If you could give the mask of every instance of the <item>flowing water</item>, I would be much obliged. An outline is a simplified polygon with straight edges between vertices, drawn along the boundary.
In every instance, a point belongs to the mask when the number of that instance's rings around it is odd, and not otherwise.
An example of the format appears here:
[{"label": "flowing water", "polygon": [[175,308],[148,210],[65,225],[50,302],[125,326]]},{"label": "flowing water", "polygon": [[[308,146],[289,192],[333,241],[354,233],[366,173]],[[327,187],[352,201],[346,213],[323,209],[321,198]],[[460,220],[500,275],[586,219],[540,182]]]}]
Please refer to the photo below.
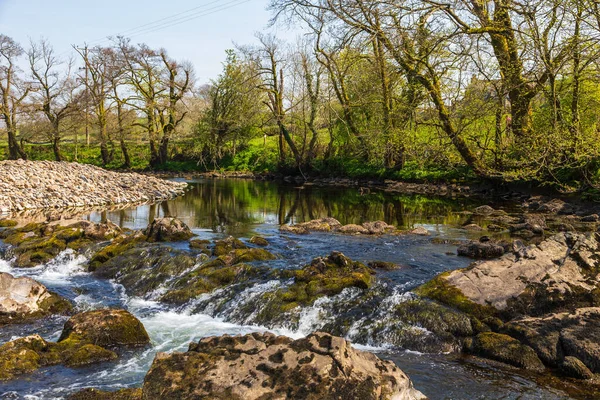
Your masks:
[{"label": "flowing water", "polygon": [[[158,292],[142,298],[127,296],[123,287],[112,282],[96,278],[85,271],[86,258],[67,251],[48,264],[33,269],[21,270],[10,267],[10,262],[0,260],[0,270],[20,276],[30,276],[74,302],[80,311],[104,307],[125,307],[140,318],[151,336],[152,347],[122,352],[119,361],[75,369],[58,366],[42,369],[13,381],[0,383],[0,399],[58,399],[88,386],[108,390],[140,386],[156,352],[185,351],[189,343],[207,336],[227,334],[233,335],[266,330],[296,338],[320,329],[335,333],[344,324],[343,334],[359,348],[377,353],[381,357],[392,360],[411,377],[416,387],[432,399],[561,399],[569,397],[560,390],[544,386],[513,371],[490,366],[462,356],[435,353],[431,354],[399,349],[381,326],[385,326],[393,306],[413,297],[410,290],[444,271],[467,266],[470,261],[455,255],[455,247],[434,239],[467,239],[469,234],[460,228],[467,218],[462,212],[482,204],[475,201],[399,195],[374,192],[362,196],[355,188],[321,188],[309,186],[296,187],[268,182],[237,180],[200,180],[190,182],[191,188],[185,196],[162,204],[141,206],[113,212],[100,212],[87,215],[88,220],[99,221],[107,218],[123,227],[143,229],[153,217],[177,216],[190,226],[200,238],[213,239],[232,235],[246,240],[253,235],[265,236],[271,244],[269,250],[281,257],[266,264],[273,268],[298,268],[318,256],[325,256],[335,249],[358,261],[390,261],[403,266],[401,270],[378,273],[378,281],[369,302],[362,302],[359,289],[348,289],[336,296],[319,299],[313,306],[300,310],[294,320],[273,322],[268,329],[256,323],[260,296],[289,283],[271,278],[250,285],[220,289],[177,308],[169,308],[157,302]],[[320,233],[303,236],[279,234],[279,224],[300,222],[326,216],[334,217],[344,224],[381,220],[402,228],[423,226],[433,233],[430,237],[408,236],[348,236]],[[67,317],[53,317],[25,325],[4,327],[0,331],[0,344],[21,336],[37,333],[50,340],[57,340]],[[185,250],[186,242],[173,245]],[[511,205],[494,205],[510,209]],[[429,332],[421,332],[426,339]]]}]

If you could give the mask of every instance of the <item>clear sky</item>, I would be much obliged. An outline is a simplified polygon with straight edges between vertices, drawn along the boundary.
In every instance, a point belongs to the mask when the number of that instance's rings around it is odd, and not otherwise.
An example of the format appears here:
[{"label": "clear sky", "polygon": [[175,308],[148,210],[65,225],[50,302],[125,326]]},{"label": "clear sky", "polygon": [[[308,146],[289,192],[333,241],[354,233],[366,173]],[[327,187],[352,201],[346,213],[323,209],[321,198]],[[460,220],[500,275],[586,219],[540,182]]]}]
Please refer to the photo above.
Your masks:
[{"label": "clear sky", "polygon": [[[270,16],[266,8],[269,0],[57,0],[0,0],[0,33],[10,36],[27,48],[30,39],[47,38],[59,53],[68,54],[71,50],[71,45],[83,45],[86,41],[89,45],[106,44],[106,37],[121,34],[132,37],[132,41],[138,43],[143,42],[154,48],[166,48],[171,56],[178,60],[188,60],[193,62],[199,84],[217,76],[220,71],[226,49],[233,48],[233,43],[245,44],[254,43],[254,32],[266,30]],[[282,26],[270,29],[280,38],[290,40],[298,34]],[[153,23],[158,20],[163,22]]]}]

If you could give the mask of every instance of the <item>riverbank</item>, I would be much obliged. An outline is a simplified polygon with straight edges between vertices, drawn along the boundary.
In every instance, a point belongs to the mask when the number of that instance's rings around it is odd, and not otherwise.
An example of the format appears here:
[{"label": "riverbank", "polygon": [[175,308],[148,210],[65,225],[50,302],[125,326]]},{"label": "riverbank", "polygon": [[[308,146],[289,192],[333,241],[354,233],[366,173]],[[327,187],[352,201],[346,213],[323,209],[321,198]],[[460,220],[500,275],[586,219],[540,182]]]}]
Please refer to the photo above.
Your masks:
[{"label": "riverbank", "polygon": [[92,207],[160,201],[174,198],[183,194],[187,184],[169,181],[145,174],[108,171],[98,167],[84,164],[63,162],[14,160],[0,162],[0,214],[30,210],[67,208],[72,207]]}]

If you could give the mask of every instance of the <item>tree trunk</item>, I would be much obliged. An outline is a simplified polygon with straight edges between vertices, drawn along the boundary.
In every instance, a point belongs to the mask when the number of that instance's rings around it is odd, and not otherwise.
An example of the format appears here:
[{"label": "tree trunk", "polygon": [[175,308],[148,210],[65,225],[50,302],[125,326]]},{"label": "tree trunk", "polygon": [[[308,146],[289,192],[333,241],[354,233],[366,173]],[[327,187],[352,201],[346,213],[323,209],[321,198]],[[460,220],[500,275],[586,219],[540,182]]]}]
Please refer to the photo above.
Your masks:
[{"label": "tree trunk", "polygon": [[9,159],[13,160],[20,159],[27,159],[27,156],[23,149],[20,145],[13,130],[8,128],[8,139]]},{"label": "tree trunk", "polygon": [[131,161],[125,140],[121,137],[120,142],[120,146],[124,161],[123,166],[123,168],[128,169],[132,168],[131,167]]}]

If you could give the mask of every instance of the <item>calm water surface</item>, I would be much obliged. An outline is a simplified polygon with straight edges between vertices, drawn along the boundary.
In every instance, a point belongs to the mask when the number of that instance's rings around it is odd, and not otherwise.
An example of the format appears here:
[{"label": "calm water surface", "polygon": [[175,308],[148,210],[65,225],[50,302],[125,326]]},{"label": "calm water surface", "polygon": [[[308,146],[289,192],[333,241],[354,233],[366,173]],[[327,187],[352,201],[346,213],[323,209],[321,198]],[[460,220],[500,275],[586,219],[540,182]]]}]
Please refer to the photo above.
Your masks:
[{"label": "calm water surface", "polygon": [[[482,205],[476,201],[387,194],[378,192],[362,195],[354,188],[341,188],[283,185],[271,182],[236,180],[200,180],[190,182],[190,190],[181,198],[155,205],[146,205],[120,211],[91,213],[87,218],[94,221],[109,219],[123,227],[142,229],[155,217],[176,216],[188,224],[199,237],[211,239],[232,235],[246,240],[257,234],[266,237],[271,243],[270,250],[281,258],[267,264],[273,268],[298,268],[318,256],[325,256],[333,250],[341,251],[352,258],[365,262],[376,260],[390,261],[406,266],[402,270],[378,274],[379,283],[390,295],[375,306],[374,317],[385,318],[386,307],[404,300],[411,290],[441,272],[467,266],[471,261],[454,256],[455,246],[439,244],[433,238],[466,239],[469,234],[460,228],[470,218],[461,212]],[[20,270],[11,267],[9,261],[0,261],[0,270],[33,277],[74,302],[79,310],[107,307],[125,307],[141,318],[152,339],[152,348],[121,353],[119,361],[80,369],[57,367],[46,368],[11,382],[0,383],[0,399],[56,399],[86,387],[95,387],[107,390],[140,386],[156,352],[185,351],[189,343],[210,335],[241,334],[267,329],[253,324],[251,316],[240,316],[239,310],[255,297],[284,283],[277,281],[260,282],[229,299],[223,291],[204,296],[183,307],[168,308],[149,297],[128,297],[120,285],[97,279],[84,271],[86,259],[65,251],[54,261],[34,269]],[[392,348],[384,342],[353,341],[367,325],[357,318],[348,336],[359,348],[369,350],[393,361],[409,375],[417,388],[433,399],[569,399],[565,392],[538,384],[535,380],[454,355],[424,354]],[[403,236],[361,237],[318,233],[302,236],[279,234],[279,224],[300,222],[327,216],[334,217],[344,224],[381,220],[405,229],[423,225],[433,233],[430,237]],[[341,305],[357,294],[347,290],[334,299],[325,299],[302,311],[300,323],[292,329],[284,324],[270,329],[276,333],[298,338],[336,321]],[[57,340],[66,317],[54,317],[27,325],[6,327],[0,330],[0,343],[37,332],[49,340]],[[178,243],[175,247],[186,248],[187,243]],[[511,205],[494,205],[510,210]]]}]

